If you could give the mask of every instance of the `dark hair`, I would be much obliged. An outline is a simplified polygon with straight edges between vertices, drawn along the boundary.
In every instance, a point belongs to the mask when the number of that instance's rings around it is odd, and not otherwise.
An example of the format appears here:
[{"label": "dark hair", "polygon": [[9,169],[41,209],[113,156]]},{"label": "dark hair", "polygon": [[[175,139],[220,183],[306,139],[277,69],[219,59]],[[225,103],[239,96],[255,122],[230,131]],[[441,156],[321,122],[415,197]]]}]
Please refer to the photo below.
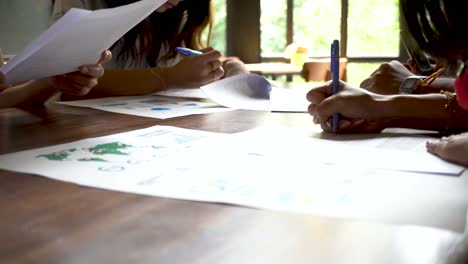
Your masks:
[{"label": "dark hair", "polygon": [[468,13],[463,0],[400,0],[402,10],[406,24],[410,32],[421,48],[436,57],[447,59],[450,63],[460,58],[467,59],[468,37]]},{"label": "dark hair", "polygon": [[[175,57],[175,47],[184,44],[187,48],[198,49],[205,47],[202,37],[204,30],[208,27],[208,44],[211,37],[213,18],[213,9],[211,5],[211,0],[184,0],[174,7],[162,13],[154,12],[146,19],[133,28],[117,42],[121,45],[121,49],[117,55],[117,60],[125,60],[140,61],[145,60],[152,67],[157,66],[159,61]],[[138,0],[106,0],[107,5],[111,8],[140,1]],[[163,44],[169,49],[167,54],[160,56],[160,52]]]}]

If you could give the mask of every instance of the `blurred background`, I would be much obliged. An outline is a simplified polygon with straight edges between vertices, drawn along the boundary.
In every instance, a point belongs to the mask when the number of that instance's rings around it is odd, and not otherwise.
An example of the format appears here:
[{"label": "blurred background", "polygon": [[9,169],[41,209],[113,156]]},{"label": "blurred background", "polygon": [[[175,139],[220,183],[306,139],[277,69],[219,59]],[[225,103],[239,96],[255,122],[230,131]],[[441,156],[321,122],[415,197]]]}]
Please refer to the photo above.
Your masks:
[{"label": "blurred background", "polygon": [[[379,64],[394,59],[405,61],[407,56],[400,44],[400,22],[398,6],[398,0],[251,0],[213,0],[216,8],[216,21],[211,45],[220,50],[226,55],[240,57],[245,63],[270,63],[275,62],[290,63],[297,50],[302,58],[295,57],[294,64],[301,66],[304,61],[329,57],[331,40],[338,38],[341,42],[341,56],[347,59],[346,71],[347,81],[354,84],[358,84],[375,70]],[[16,54],[30,41],[46,30],[53,0],[1,0],[0,5],[0,45],[6,54]],[[298,82],[307,81],[297,73],[292,80]]]}]

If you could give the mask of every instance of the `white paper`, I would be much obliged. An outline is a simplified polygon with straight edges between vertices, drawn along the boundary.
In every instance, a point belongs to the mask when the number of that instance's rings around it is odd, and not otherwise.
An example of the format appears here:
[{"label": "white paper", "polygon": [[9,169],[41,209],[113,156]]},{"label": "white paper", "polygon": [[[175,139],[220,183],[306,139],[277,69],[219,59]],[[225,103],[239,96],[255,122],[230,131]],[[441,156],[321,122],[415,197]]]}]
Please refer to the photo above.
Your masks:
[{"label": "white paper", "polygon": [[[305,90],[296,90],[281,88],[272,85],[264,78],[258,75],[252,74],[246,74],[230,77],[213,83],[202,88],[184,89],[173,89],[143,96],[112,97],[97,99],[60,102],[59,103],[73,106],[86,107],[113,112],[125,114],[151,117],[156,118],[169,118],[195,114],[201,114],[235,110],[240,109],[268,111],[295,112],[307,112],[308,103]],[[206,99],[202,104],[198,101],[188,101],[180,98],[187,98]],[[156,96],[160,96],[159,101],[155,100]]]},{"label": "white paper", "polygon": [[255,74],[242,74],[229,77],[201,87],[200,89],[207,95],[207,97],[221,105],[236,109],[269,111],[292,112],[306,112],[309,104],[306,98],[306,91],[281,88],[271,83],[262,76]]},{"label": "white paper", "polygon": [[229,108],[223,107],[211,102],[205,102],[182,99],[183,98],[175,98],[151,95],[147,95],[145,96],[111,97],[95,99],[57,102],[60,104],[82,107],[87,107],[100,110],[124,114],[148,117],[162,119],[199,114],[204,114],[229,111],[234,110]]},{"label": "white paper", "polygon": [[336,217],[376,221],[388,223],[411,225],[424,225],[462,232],[465,226],[467,199],[466,191],[459,186],[467,186],[460,182],[468,177],[445,177],[430,175],[350,167],[330,166],[313,159],[306,162],[302,159],[297,159],[302,153],[289,152],[279,146],[270,153],[250,152],[244,145],[256,141],[256,137],[240,145],[248,135],[222,134],[168,127],[157,126],[150,128],[98,138],[93,138],[65,144],[0,156],[0,168],[10,170],[41,175],[55,179],[98,188],[188,200],[228,203],[253,207]]},{"label": "white paper", "polygon": [[[318,162],[331,165],[346,167],[356,167],[368,169],[379,169],[438,174],[457,176],[461,175],[465,167],[443,160],[427,152],[425,147],[426,141],[434,139],[430,137],[405,135],[361,135],[352,139],[346,135],[335,135],[328,139],[309,137],[304,137],[301,130],[284,129],[259,128],[237,134],[243,137],[244,148],[251,152],[267,153],[283,155],[287,153],[294,153],[289,155],[294,155],[296,160],[300,160],[304,162]],[[281,148],[282,152],[276,150]]]},{"label": "white paper", "polygon": [[269,111],[271,109],[270,100],[271,84],[264,78],[255,74],[241,74],[222,79],[199,88],[210,98],[210,99],[219,104],[228,107],[236,109],[257,110]]},{"label": "white paper", "polygon": [[127,32],[163,4],[167,0],[142,0],[132,4],[110,9],[103,9],[92,11],[77,9],[72,9],[59,20],[48,30],[41,35],[0,69],[5,74],[7,82],[13,84],[34,79],[46,77],[76,71],[80,65],[94,64],[98,61],[102,52],[110,47]]},{"label": "white paper", "polygon": [[307,90],[300,90],[288,89],[275,86],[272,86],[272,90],[270,96],[270,101],[271,111],[276,112],[294,112],[303,113],[308,112],[308,107],[311,103],[306,99]]}]

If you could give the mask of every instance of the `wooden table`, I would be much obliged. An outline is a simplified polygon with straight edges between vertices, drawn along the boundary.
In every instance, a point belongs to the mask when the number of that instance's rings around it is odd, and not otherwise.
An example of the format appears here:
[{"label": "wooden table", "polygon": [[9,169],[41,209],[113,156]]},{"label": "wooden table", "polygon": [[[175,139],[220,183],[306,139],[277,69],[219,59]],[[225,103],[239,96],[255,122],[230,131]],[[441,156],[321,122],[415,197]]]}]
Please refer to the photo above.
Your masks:
[{"label": "wooden table", "polygon": [[[447,251],[460,236],[452,232],[420,227],[405,227],[261,210],[235,206],[161,198],[89,188],[36,176],[4,171],[0,171],[0,263],[221,263],[379,263],[433,263],[444,256]],[[85,138],[101,136],[157,125],[168,125],[219,132],[238,132],[263,124],[277,124],[292,127],[312,127],[311,117],[306,114],[295,114],[237,111],[161,120],[110,113],[96,110],[58,105],[51,105],[45,108],[28,111],[9,109],[0,110],[0,154],[64,143]]]},{"label": "wooden table", "polygon": [[286,75],[287,81],[292,82],[292,76],[301,74],[302,67],[287,63],[254,63],[252,64],[245,64],[246,68],[249,72],[271,77],[274,81],[279,76]]}]

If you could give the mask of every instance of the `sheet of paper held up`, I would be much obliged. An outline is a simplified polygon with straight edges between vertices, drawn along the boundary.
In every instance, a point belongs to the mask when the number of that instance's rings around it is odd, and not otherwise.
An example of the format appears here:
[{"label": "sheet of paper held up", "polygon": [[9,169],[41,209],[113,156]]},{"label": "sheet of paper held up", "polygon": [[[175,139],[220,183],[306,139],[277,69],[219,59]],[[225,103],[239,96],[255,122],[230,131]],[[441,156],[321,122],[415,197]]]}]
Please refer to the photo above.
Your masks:
[{"label": "sheet of paper held up", "polygon": [[142,0],[132,4],[110,9],[102,9],[93,11],[78,9],[71,9],[59,20],[30,44],[20,53],[12,59],[0,69],[5,74],[7,82],[12,84],[29,80],[76,71],[80,65],[93,64],[97,62],[102,52],[110,47],[128,31],[149,15],[167,0]]},{"label": "sheet of paper held up", "polygon": [[148,95],[144,96],[111,97],[95,99],[59,102],[57,103],[80,107],[87,107],[100,110],[124,114],[149,117],[163,119],[198,114],[203,114],[230,111],[235,110],[233,109],[224,107],[211,102],[204,102],[179,98],[168,97],[152,95]]},{"label": "sheet of paper held up", "polygon": [[255,74],[240,74],[223,79],[201,87],[200,89],[205,93],[208,98],[221,105],[235,109],[256,110],[286,112],[306,112],[309,104],[306,98],[306,92],[301,90],[297,91],[290,89],[286,89],[278,87],[272,84],[262,76]]},{"label": "sheet of paper held up", "polygon": [[[465,226],[467,199],[464,191],[459,193],[450,180],[455,178],[366,168],[366,161],[359,167],[342,167],[323,164],[323,160],[310,159],[306,162],[298,157],[304,155],[279,148],[272,148],[273,153],[252,152],[241,143],[250,135],[221,134],[170,127],[158,126],[99,138],[93,138],[65,144],[0,156],[0,169],[30,173],[91,187],[172,198],[200,201],[228,203],[253,207],[345,218],[377,221],[387,223],[432,226],[462,232]],[[381,155],[377,148],[373,155]],[[391,161],[398,163],[398,156]],[[257,142],[254,137],[248,142]],[[320,146],[315,151],[322,151]],[[430,181],[426,177],[433,177]]]}]

